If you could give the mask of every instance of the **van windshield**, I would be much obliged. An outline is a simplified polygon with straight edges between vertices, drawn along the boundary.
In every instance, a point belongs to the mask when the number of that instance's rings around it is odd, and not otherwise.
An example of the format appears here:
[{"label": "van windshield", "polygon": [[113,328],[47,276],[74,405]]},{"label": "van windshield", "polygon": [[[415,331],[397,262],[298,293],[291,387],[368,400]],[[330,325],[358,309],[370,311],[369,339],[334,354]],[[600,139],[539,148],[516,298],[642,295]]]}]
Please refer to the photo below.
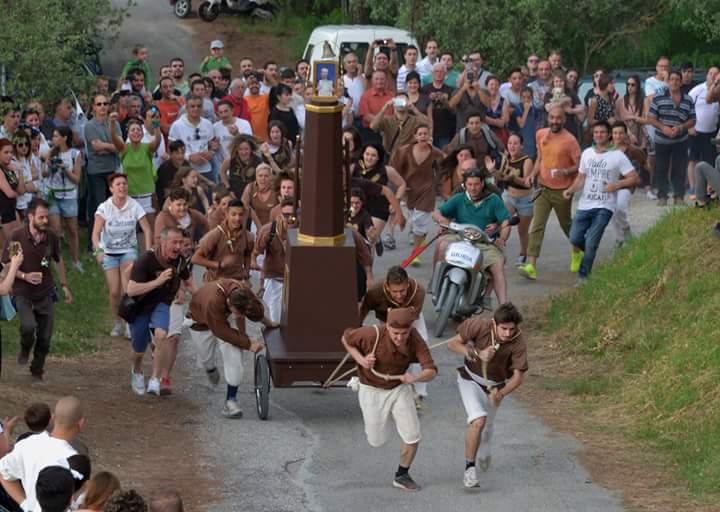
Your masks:
[{"label": "van windshield", "polygon": [[[341,57],[343,58],[348,53],[354,53],[358,58],[361,65],[365,62],[366,55],[369,48],[369,43],[361,42],[343,42],[340,47]],[[397,43],[399,66],[404,65],[404,52],[408,45],[407,43]],[[381,51],[390,57],[390,51],[388,47],[381,47]]]}]

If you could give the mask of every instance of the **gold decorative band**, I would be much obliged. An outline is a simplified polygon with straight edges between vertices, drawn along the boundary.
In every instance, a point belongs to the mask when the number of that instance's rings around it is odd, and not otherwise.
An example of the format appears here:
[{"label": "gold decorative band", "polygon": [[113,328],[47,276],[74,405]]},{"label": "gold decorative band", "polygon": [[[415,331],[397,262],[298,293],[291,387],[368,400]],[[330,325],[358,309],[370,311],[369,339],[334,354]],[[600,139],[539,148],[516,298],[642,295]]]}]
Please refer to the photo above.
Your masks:
[{"label": "gold decorative band", "polygon": [[334,236],[326,237],[328,236],[318,236],[308,235],[298,232],[297,237],[298,242],[300,245],[311,246],[322,246],[326,247],[333,246],[340,246],[344,245],[346,238],[344,233]]},{"label": "gold decorative band", "polygon": [[305,110],[310,112],[317,113],[338,113],[342,112],[343,108],[343,104],[325,105],[317,105],[310,103],[305,105]]}]

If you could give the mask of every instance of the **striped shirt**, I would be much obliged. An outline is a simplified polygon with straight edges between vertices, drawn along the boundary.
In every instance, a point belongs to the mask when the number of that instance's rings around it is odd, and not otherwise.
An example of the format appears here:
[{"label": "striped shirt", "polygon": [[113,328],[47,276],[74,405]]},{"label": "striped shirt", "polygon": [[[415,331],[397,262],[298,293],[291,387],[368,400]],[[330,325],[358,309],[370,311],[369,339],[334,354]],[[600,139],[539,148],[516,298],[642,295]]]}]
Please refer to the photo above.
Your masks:
[{"label": "striped shirt", "polygon": [[418,68],[412,69],[407,68],[406,65],[402,65],[398,72],[396,84],[397,88],[396,87],[397,92],[406,92],[406,79],[409,72],[414,71],[419,73]]},{"label": "striped shirt", "polygon": [[[694,103],[690,97],[686,94],[681,94],[681,98],[678,105],[675,104],[669,91],[665,91],[654,96],[649,109],[648,116],[654,118],[664,126],[673,127],[681,125],[696,118]],[[654,136],[655,143],[660,144],[672,144],[686,141],[688,136],[687,130],[683,130],[679,136],[671,138],[662,133],[662,131],[656,129]]]}]

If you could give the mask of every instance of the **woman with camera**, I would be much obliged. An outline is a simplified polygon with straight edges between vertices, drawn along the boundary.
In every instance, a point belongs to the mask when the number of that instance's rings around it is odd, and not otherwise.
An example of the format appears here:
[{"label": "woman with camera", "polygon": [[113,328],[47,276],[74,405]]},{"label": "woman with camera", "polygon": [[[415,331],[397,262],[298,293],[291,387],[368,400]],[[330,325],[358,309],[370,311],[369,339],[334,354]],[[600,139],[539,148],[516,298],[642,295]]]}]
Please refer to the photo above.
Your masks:
[{"label": "woman with camera", "polygon": [[65,126],[58,126],[53,130],[52,143],[53,147],[46,156],[45,160],[46,166],[42,174],[47,184],[50,221],[50,226],[58,235],[62,234],[61,216],[64,220],[67,233],[67,239],[70,253],[74,268],[79,272],[83,273],[83,268],[79,260],[79,249],[77,215],[78,211],[78,200],[77,185],[81,178],[82,153],[73,147],[73,133],[71,129]]},{"label": "woman with camera", "polygon": [[20,171],[13,160],[14,156],[13,145],[7,138],[0,138],[0,223],[2,226],[2,233],[6,239],[14,229],[20,225],[17,219],[16,208],[17,198],[25,192],[25,188],[22,171]]}]

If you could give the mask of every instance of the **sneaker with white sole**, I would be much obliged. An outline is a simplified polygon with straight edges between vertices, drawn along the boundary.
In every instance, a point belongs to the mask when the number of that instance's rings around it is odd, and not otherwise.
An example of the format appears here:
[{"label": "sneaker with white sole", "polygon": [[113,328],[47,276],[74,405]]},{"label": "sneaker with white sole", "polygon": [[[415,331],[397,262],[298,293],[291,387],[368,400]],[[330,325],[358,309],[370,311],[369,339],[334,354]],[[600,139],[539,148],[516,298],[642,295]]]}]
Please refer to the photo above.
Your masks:
[{"label": "sneaker with white sole", "polygon": [[473,466],[466,468],[463,478],[463,483],[464,487],[469,488],[479,487],[479,482],[477,478],[476,470],[477,469]]},{"label": "sneaker with white sole", "polygon": [[647,199],[652,200],[657,200],[658,198],[657,194],[653,191],[652,190],[648,190],[647,189],[646,194]]},{"label": "sneaker with white sole", "polygon": [[226,418],[234,419],[241,418],[243,414],[236,400],[227,400],[224,406],[222,411],[222,415]]},{"label": "sneaker with white sole", "polygon": [[147,389],[146,393],[151,395],[158,396],[160,395],[160,380],[156,378],[150,378],[147,385]]},{"label": "sneaker with white sole", "polygon": [[124,330],[123,321],[121,320],[116,320],[113,328],[111,331],[110,336],[113,337],[119,337],[123,335],[124,334]]},{"label": "sneaker with white sole", "polygon": [[131,386],[133,391],[136,395],[143,396],[145,393],[145,382],[143,373],[136,373],[133,371],[131,371]]},{"label": "sneaker with white sole", "polygon": [[420,486],[413,480],[409,473],[404,474],[399,476],[395,476],[393,483],[393,487],[412,492],[420,490]]},{"label": "sneaker with white sole", "polygon": [[481,470],[481,471],[485,472],[489,470],[492,461],[492,457],[490,455],[486,457],[478,460],[478,465]]}]

